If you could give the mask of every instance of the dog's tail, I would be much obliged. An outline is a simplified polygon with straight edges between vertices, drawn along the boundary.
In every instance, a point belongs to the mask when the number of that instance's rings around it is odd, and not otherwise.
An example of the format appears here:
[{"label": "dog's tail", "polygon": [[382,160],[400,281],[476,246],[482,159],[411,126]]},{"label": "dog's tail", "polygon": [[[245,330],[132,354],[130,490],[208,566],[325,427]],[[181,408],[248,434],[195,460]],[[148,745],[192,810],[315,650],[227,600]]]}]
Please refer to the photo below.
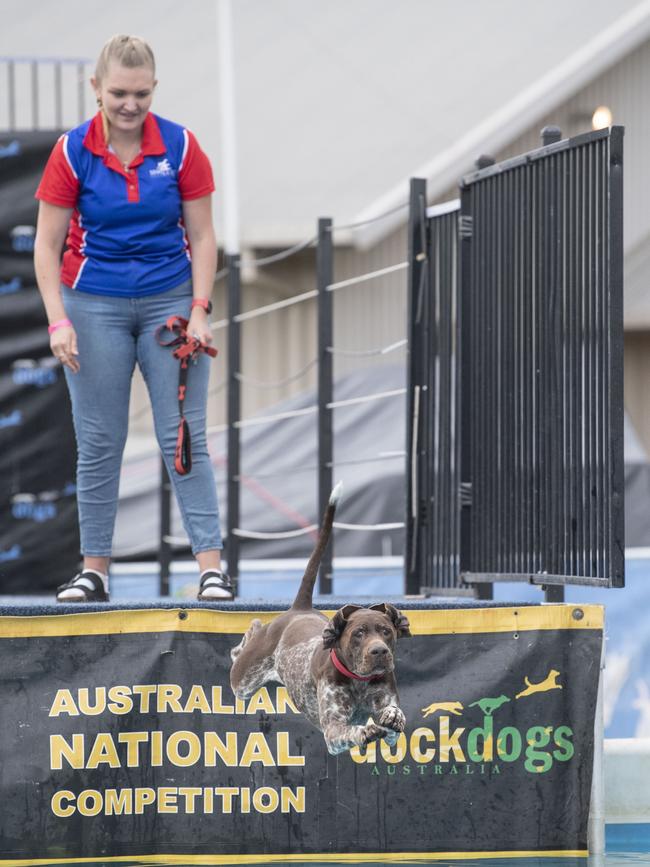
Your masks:
[{"label": "dog's tail", "polygon": [[342,483],[338,482],[332,491],[324,517],[317,542],[308,562],[299,589],[292,606],[292,610],[304,610],[312,608],[313,591],[322,555],[328,543],[330,537],[336,509],[342,493]]}]

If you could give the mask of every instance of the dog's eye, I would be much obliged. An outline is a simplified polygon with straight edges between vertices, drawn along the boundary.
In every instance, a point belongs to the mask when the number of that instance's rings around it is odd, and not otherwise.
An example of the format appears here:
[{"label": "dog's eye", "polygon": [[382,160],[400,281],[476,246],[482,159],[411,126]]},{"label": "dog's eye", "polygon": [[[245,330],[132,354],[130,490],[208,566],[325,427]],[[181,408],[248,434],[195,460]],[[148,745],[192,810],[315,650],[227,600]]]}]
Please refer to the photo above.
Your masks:
[{"label": "dog's eye", "polygon": [[365,631],[363,628],[359,628],[354,631],[354,636],[359,638],[364,636]]}]

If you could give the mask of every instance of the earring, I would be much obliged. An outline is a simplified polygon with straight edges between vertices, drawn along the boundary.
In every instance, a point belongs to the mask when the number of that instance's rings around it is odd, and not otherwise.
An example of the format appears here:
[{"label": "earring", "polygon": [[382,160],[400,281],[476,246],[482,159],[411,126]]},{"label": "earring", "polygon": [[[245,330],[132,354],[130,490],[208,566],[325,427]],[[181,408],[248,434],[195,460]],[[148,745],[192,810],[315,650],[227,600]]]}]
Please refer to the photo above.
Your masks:
[{"label": "earring", "polygon": [[97,97],[96,102],[97,102],[97,106],[101,109],[103,107],[103,103],[101,97]]}]

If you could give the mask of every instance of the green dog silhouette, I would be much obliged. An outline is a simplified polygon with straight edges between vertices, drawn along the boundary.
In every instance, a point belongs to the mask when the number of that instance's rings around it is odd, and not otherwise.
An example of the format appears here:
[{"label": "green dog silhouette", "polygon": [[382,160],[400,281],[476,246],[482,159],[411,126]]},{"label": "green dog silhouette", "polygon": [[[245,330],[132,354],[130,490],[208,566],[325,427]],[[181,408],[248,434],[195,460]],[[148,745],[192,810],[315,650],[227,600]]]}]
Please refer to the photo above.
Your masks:
[{"label": "green dog silhouette", "polygon": [[511,701],[508,697],[502,694],[501,696],[495,698],[485,697],[469,705],[469,707],[479,706],[482,712],[487,716],[492,716],[493,712],[499,708],[503,704]]}]

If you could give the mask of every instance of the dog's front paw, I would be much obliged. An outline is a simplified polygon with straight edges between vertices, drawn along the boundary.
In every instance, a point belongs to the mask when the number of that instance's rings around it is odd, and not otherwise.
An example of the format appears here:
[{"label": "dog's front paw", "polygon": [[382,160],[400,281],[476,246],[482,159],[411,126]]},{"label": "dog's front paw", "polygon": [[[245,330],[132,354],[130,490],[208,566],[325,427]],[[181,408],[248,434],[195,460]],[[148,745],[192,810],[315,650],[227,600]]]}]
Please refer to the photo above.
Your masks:
[{"label": "dog's front paw", "polygon": [[391,734],[386,728],[373,722],[366,724],[362,729],[362,741],[360,746],[365,746],[370,743],[382,739]]},{"label": "dog's front paw", "polygon": [[379,720],[379,724],[387,728],[399,733],[404,731],[406,723],[405,715],[399,707],[395,705],[389,705],[382,710]]}]

